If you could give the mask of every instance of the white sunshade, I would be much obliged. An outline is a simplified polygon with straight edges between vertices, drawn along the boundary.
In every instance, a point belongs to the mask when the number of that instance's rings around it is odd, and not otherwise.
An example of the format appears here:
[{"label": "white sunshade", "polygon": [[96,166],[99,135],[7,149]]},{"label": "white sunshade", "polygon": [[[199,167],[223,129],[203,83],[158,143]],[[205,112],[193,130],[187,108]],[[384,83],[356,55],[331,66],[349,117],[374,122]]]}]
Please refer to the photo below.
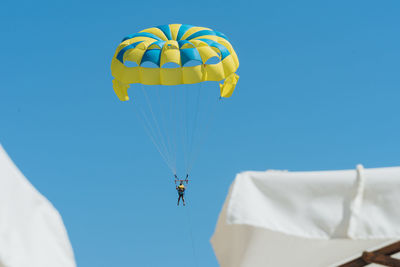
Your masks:
[{"label": "white sunshade", "polygon": [[359,255],[362,251],[377,248],[400,238],[400,171],[400,167],[365,169],[360,165],[354,170],[310,172],[268,171],[264,172],[246,172],[238,174],[231,187],[218,221],[216,229],[211,241],[216,255],[221,267],[296,266],[318,267],[323,266],[332,266]]},{"label": "white sunshade", "polygon": [[0,144],[0,267],[76,267],[72,249],[63,223],[60,215],[50,202],[35,189],[13,163]]}]

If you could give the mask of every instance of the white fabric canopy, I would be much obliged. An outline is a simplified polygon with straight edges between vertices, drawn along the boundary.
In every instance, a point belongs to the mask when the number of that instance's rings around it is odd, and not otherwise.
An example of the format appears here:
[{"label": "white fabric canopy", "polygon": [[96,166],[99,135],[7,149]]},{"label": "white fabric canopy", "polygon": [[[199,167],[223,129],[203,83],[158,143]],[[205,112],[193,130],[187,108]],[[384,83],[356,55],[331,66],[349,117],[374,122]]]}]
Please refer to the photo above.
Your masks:
[{"label": "white fabric canopy", "polygon": [[246,172],[238,174],[231,187],[218,221],[216,229],[211,241],[221,267],[296,266],[330,266],[359,255],[364,250],[377,248],[400,238],[400,167],[367,169],[359,165],[356,170],[309,172],[270,171],[260,172]]},{"label": "white fabric canopy", "polygon": [[76,267],[72,249],[64,226],[60,215],[50,202],[35,189],[12,162],[0,144],[0,267]]}]

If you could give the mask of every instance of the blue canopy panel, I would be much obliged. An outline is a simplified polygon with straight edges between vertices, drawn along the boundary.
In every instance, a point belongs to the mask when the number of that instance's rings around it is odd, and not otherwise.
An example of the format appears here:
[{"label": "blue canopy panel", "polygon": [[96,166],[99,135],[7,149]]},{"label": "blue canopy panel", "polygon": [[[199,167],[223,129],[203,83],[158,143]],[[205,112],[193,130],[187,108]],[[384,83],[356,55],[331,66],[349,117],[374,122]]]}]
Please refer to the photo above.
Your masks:
[{"label": "blue canopy panel", "polygon": [[182,24],[179,29],[177,36],[177,41],[181,40],[182,36],[191,28],[195,26],[184,24]]},{"label": "blue canopy panel", "polygon": [[221,53],[221,61],[225,58],[230,55],[230,53],[228,49],[223,45],[219,43],[209,39],[196,39],[202,41],[208,44],[209,46],[217,48]]},{"label": "blue canopy panel", "polygon": [[159,29],[164,33],[164,34],[168,40],[172,40],[171,30],[170,29],[169,25],[163,25],[155,27]]},{"label": "blue canopy panel", "polygon": [[196,48],[186,48],[180,50],[181,59],[181,63],[183,67],[187,62],[194,60],[194,61],[198,61],[202,63],[202,60],[200,55]]},{"label": "blue canopy panel", "polygon": [[142,64],[145,62],[151,62],[157,65],[157,66],[161,66],[160,65],[161,49],[152,49],[150,50],[146,50],[146,51],[143,56],[140,64]]},{"label": "blue canopy panel", "polygon": [[158,41],[151,43],[148,47],[147,49],[162,49],[164,45],[167,42],[163,41]]},{"label": "blue canopy panel", "polygon": [[192,47],[190,48],[195,48],[195,46],[190,42],[186,40],[182,40],[178,41],[178,43],[180,49],[183,45],[188,44]]},{"label": "blue canopy panel", "polygon": [[118,53],[116,58],[122,63],[124,63],[123,60],[123,59],[125,52],[136,47],[138,44],[144,42],[142,41],[138,41],[140,42],[136,42],[129,45],[120,50],[119,53]]}]

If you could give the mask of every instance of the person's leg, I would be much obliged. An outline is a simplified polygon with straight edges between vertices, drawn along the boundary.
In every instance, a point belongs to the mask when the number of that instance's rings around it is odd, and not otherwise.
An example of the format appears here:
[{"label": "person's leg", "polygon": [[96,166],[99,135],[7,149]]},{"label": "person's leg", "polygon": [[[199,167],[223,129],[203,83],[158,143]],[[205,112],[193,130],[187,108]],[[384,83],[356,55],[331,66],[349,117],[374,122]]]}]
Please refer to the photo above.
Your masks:
[{"label": "person's leg", "polygon": [[182,194],[182,199],[184,207],[185,205],[184,194],[183,196]]}]

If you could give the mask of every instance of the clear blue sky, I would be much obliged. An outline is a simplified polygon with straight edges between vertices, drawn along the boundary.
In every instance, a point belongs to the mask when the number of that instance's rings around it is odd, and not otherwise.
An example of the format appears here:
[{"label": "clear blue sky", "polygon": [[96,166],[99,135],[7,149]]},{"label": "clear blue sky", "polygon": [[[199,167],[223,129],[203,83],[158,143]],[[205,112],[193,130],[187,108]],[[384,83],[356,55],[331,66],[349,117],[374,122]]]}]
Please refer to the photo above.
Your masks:
[{"label": "clear blue sky", "polygon": [[[78,265],[83,267],[138,266],[194,266],[187,212],[190,212],[195,247],[199,266],[218,266],[209,241],[230,184],[238,172],[245,170],[285,169],[298,170],[347,169],[361,163],[368,167],[400,165],[400,33],[400,2],[392,0],[382,1],[159,1],[7,1],[2,1],[0,12],[0,57],[0,141],[13,159],[27,177],[61,212],[73,245]],[[190,209],[176,208],[176,194],[169,172],[141,126],[130,122],[134,117],[115,96],[111,84],[110,63],[115,49],[122,37],[148,27],[169,23],[183,23],[210,27],[226,34],[236,49],[241,64],[238,72],[241,78],[234,96],[224,103],[224,107],[216,116],[217,123],[193,170],[193,180],[189,196]]]}]

